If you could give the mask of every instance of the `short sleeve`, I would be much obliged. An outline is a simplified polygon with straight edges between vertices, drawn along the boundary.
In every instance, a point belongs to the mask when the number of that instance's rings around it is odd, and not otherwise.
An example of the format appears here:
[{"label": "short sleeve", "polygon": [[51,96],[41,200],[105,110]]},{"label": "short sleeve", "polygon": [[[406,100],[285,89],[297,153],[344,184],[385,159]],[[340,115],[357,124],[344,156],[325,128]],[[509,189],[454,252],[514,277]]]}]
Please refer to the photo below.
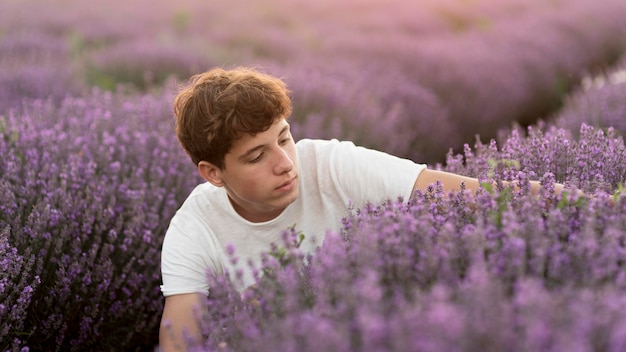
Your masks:
[{"label": "short sleeve", "polygon": [[208,294],[209,289],[208,274],[212,272],[217,274],[223,272],[224,268],[220,260],[221,256],[216,242],[210,234],[210,230],[199,220],[179,211],[173,219],[166,233],[161,254],[161,271],[163,283],[161,289],[164,296],[191,293],[201,293]]},{"label": "short sleeve", "polygon": [[414,184],[421,171],[425,169],[426,165],[416,163],[410,160],[394,156],[387,153],[354,145],[353,142],[332,140],[335,144],[329,156],[329,165],[331,177],[344,197],[357,207],[361,207],[367,203],[375,203],[400,197],[407,200],[411,197]]}]

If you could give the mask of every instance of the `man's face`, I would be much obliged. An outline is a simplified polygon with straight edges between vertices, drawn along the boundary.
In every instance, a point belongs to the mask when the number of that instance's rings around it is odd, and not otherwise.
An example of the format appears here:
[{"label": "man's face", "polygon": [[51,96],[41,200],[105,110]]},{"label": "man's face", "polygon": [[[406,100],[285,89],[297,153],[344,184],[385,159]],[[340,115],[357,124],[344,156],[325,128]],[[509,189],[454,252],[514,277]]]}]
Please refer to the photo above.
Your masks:
[{"label": "man's face", "polygon": [[246,135],[234,142],[232,148],[225,156],[224,169],[218,171],[219,177],[223,184],[236,211],[243,217],[250,221],[256,222],[267,221],[279,215],[286,207],[297,199],[299,192],[298,163],[295,144],[290,132],[289,125],[286,120],[281,118],[276,120],[269,129],[254,136]]}]

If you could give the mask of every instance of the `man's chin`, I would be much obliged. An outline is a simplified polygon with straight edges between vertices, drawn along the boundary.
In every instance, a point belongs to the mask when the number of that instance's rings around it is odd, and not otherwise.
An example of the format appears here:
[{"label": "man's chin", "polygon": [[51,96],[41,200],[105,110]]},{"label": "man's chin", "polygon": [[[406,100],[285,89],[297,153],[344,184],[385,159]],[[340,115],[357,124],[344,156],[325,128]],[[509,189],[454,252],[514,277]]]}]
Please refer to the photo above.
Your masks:
[{"label": "man's chin", "polygon": [[300,194],[299,195],[299,190],[296,188],[293,193],[289,194],[286,200],[286,206],[293,204],[298,198]]}]

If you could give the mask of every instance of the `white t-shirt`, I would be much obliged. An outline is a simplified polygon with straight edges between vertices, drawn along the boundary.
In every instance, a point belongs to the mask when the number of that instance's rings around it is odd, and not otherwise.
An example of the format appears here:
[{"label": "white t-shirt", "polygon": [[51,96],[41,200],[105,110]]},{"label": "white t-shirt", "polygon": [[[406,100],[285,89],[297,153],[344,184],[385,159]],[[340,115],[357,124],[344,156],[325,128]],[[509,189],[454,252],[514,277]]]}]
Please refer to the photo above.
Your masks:
[{"label": "white t-shirt", "polygon": [[[216,274],[232,273],[238,268],[244,271],[244,282],[239,286],[240,291],[254,283],[248,261],[258,263],[262,253],[267,253],[271,248],[271,243],[282,244],[282,232],[292,226],[306,236],[300,248],[309,253],[321,244],[327,231],[341,229],[341,219],[349,214],[350,208],[357,209],[370,202],[376,203],[401,196],[408,201],[417,176],[427,166],[381,152],[356,146],[350,142],[302,139],[296,144],[299,166],[300,194],[297,200],[291,204],[277,217],[267,222],[255,223],[245,220],[234,210],[223,187],[216,187],[209,183],[202,183],[194,189],[172,219],[163,243],[161,268],[163,283],[161,289],[164,296],[198,292],[208,294],[209,287],[207,277],[208,270]],[[226,250],[231,245],[239,264],[232,265]]]}]

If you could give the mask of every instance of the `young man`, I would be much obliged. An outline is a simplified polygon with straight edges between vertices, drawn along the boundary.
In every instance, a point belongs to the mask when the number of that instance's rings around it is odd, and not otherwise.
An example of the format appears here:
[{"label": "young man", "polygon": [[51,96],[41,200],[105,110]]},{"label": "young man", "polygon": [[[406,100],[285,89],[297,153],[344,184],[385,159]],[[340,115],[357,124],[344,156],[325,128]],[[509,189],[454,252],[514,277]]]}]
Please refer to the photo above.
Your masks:
[{"label": "young man", "polygon": [[[326,231],[340,228],[341,218],[347,216],[350,207],[359,208],[369,201],[374,203],[400,196],[409,199],[415,189],[423,189],[437,181],[441,181],[445,191],[459,190],[463,181],[468,189],[477,189],[480,183],[476,179],[428,169],[424,165],[345,142],[305,139],[295,143],[291,135],[288,120],[292,110],[290,94],[283,82],[276,78],[248,68],[239,68],[232,70],[214,69],[193,77],[189,86],[181,91],[175,100],[176,132],[181,145],[196,165],[201,176],[207,181],[194,189],[172,220],[164,241],[162,253],[162,292],[166,298],[161,327],[160,342],[163,351],[185,350],[185,336],[201,341],[194,309],[209,292],[207,271],[218,274],[239,269],[245,271],[241,290],[254,282],[246,263],[259,261],[261,253],[269,251],[271,243],[280,241],[282,231],[293,226],[306,236],[301,248],[305,251],[312,251],[320,245]],[[240,268],[232,264],[226,252],[230,249],[235,251]]]}]

